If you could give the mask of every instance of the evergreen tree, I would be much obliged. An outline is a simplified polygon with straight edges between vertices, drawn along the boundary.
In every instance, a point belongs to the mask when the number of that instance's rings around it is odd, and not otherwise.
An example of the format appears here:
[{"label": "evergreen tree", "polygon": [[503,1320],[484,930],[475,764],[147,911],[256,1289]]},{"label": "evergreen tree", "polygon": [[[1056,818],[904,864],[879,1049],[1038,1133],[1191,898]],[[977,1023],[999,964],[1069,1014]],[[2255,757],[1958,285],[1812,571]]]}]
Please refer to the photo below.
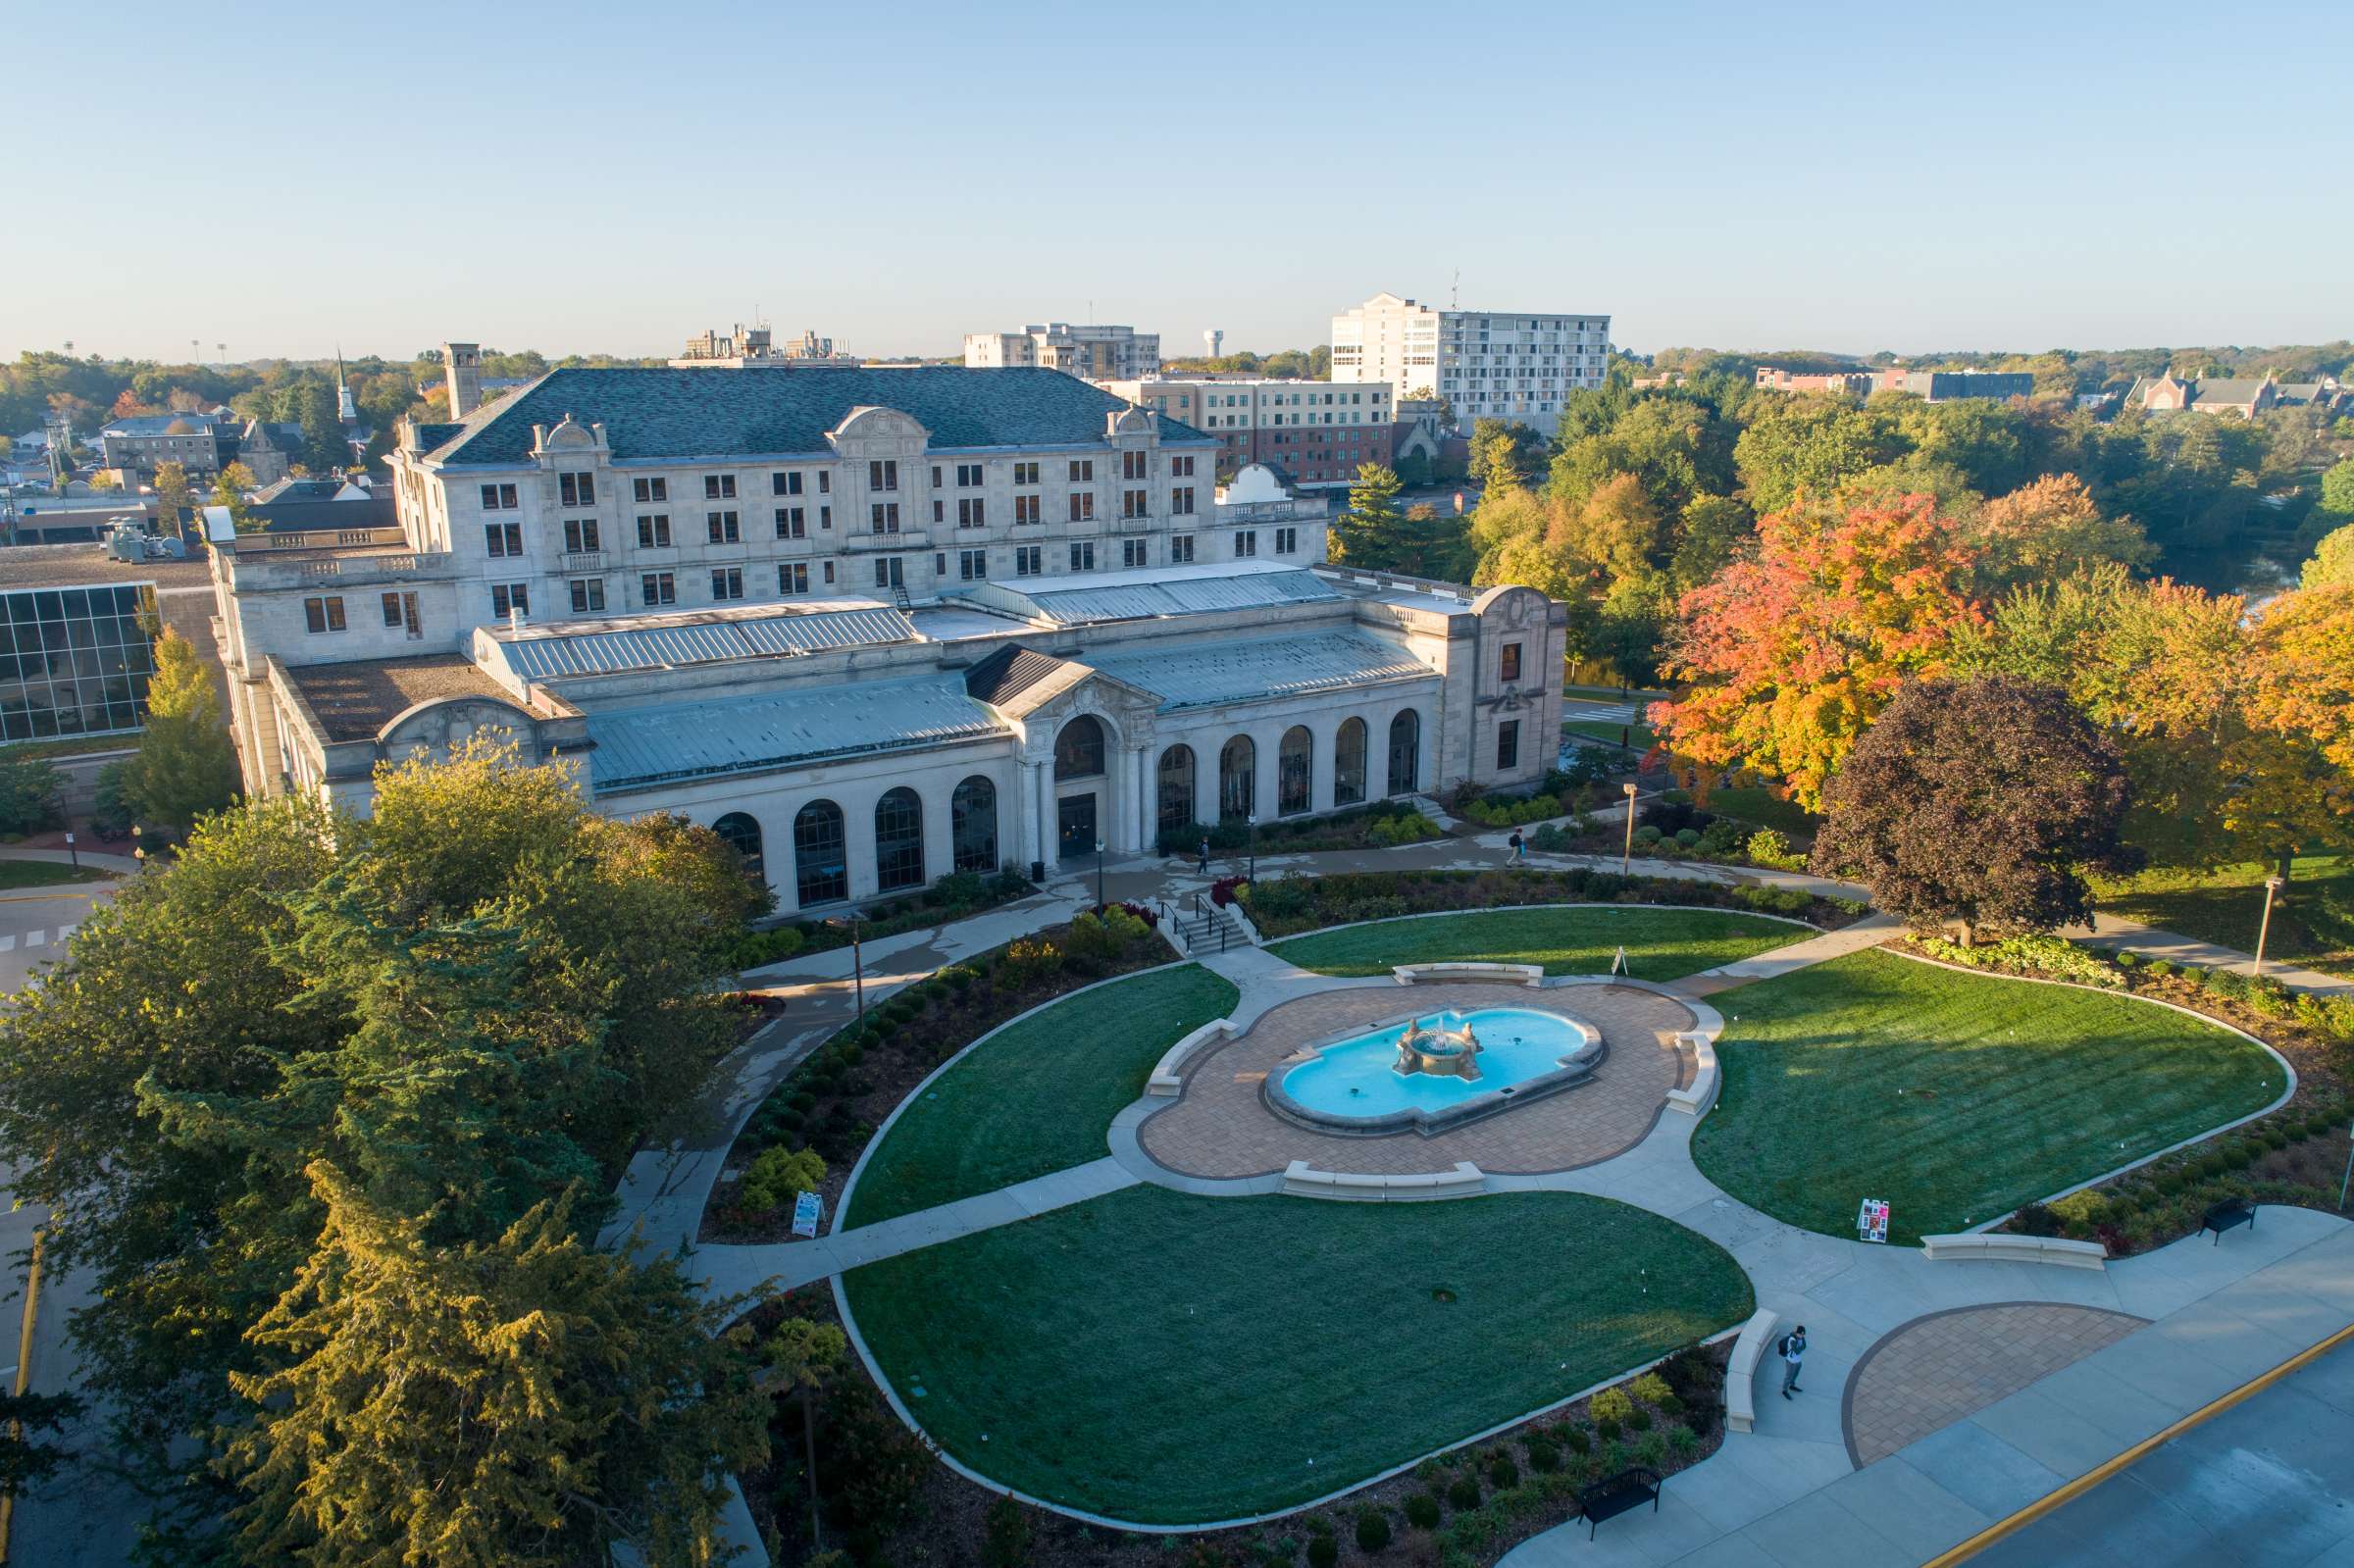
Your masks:
[{"label": "evergreen tree", "polygon": [[326,1219],[316,1251],[248,1337],[271,1354],[272,1371],[232,1374],[232,1388],[255,1408],[219,1465],[249,1494],[236,1516],[246,1560],[298,1559],[317,1568],[352,1568],[396,1561],[418,1568],[569,1568],[609,1563],[613,1546],[627,1543],[649,1563],[699,1563],[715,1549],[727,1473],[764,1461],[766,1399],[754,1386],[741,1338],[716,1333],[738,1303],[702,1303],[673,1261],[641,1268],[584,1244],[574,1231],[569,1195],[536,1205],[488,1240],[436,1245],[428,1221],[384,1212],[328,1162],[307,1172]]},{"label": "evergreen tree", "polygon": [[1376,570],[1399,570],[1407,542],[1405,521],[1398,504],[1401,482],[1397,474],[1383,464],[1361,463],[1351,490],[1349,509],[1332,527],[1333,558],[1350,565]]},{"label": "evergreen tree", "polygon": [[179,836],[187,834],[198,815],[227,807],[234,796],[236,781],[234,755],[210,676],[190,642],[167,628],[155,645],[156,668],[149,682],[147,727],[136,755],[128,760],[123,782],[124,800],[137,819],[167,827]]}]

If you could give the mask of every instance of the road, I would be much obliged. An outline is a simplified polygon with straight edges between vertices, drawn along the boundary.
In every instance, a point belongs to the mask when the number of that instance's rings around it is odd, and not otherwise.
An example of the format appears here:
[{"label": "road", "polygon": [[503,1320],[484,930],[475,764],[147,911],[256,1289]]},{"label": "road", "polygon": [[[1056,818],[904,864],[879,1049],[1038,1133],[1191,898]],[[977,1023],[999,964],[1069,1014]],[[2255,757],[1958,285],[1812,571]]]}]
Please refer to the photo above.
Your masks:
[{"label": "road", "polygon": [[16,992],[42,964],[61,956],[69,934],[86,920],[95,902],[111,895],[115,884],[0,893],[0,991]]},{"label": "road", "polygon": [[2354,1345],[2322,1359],[2154,1450],[2136,1464],[1975,1557],[1970,1568],[2238,1568],[2243,1565],[2277,1565],[2280,1568],[2339,1568],[2354,1562]]}]

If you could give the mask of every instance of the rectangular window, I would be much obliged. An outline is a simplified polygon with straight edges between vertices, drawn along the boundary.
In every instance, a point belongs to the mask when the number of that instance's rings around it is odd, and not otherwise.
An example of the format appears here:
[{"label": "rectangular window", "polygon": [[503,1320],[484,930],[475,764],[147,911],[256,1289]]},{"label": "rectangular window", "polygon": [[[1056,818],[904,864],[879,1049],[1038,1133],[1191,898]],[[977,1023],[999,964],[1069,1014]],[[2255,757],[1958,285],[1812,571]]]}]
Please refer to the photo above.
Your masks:
[{"label": "rectangular window", "polygon": [[1190,534],[1171,535],[1169,542],[1169,564],[1192,564],[1195,560],[1195,536]]},{"label": "rectangular window", "polygon": [[1255,557],[1257,553],[1255,531],[1246,530],[1237,531],[1234,536],[1234,554],[1236,558]]},{"label": "rectangular window", "polygon": [[495,618],[504,620],[511,614],[529,615],[528,585],[524,583],[490,584],[492,612]]},{"label": "rectangular window", "polygon": [[1095,546],[1093,541],[1071,541],[1068,546],[1069,566],[1071,572],[1092,572],[1095,568]]},{"label": "rectangular window", "polygon": [[1123,568],[1132,570],[1150,566],[1149,540],[1141,538],[1129,538],[1122,541]]},{"label": "rectangular window", "polygon": [[895,589],[903,586],[903,566],[901,558],[894,556],[883,556],[874,559],[874,578],[876,586]]},{"label": "rectangular window", "polygon": [[739,514],[733,511],[707,513],[707,543],[740,542],[740,529]]},{"label": "rectangular window", "polygon": [[1519,735],[1519,721],[1513,720],[1501,723],[1497,733],[1496,767],[1499,771],[1516,770],[1518,759]]},{"label": "rectangular window", "polygon": [[808,563],[781,563],[778,568],[778,592],[784,596],[806,595],[809,591]]},{"label": "rectangular window", "polygon": [[304,601],[307,631],[311,633],[340,632],[346,630],[343,598],[339,596],[308,597]]},{"label": "rectangular window", "polygon": [[978,487],[984,483],[984,466],[979,463],[961,463],[956,466],[956,486],[961,487]]},{"label": "rectangular window", "polygon": [[559,476],[560,502],[567,507],[595,505],[594,478],[592,473],[566,473]]},{"label": "rectangular window", "polygon": [[641,477],[634,480],[634,499],[639,503],[667,502],[667,479],[660,477]]},{"label": "rectangular window", "polygon": [[1128,481],[1138,481],[1149,477],[1149,454],[1142,451],[1122,452],[1122,479]]},{"label": "rectangular window", "polygon": [[1091,520],[1095,517],[1095,496],[1093,492],[1073,492],[1068,496],[1069,508],[1069,518],[1072,522]]},{"label": "rectangular window", "polygon": [[803,474],[799,471],[772,472],[772,494],[784,496],[799,495],[803,493]]},{"label": "rectangular window", "polygon": [[895,491],[898,488],[896,460],[871,460],[869,465],[870,473],[870,489],[878,491]]},{"label": "rectangular window", "polygon": [[387,628],[399,628],[403,623],[402,603],[400,594],[396,592],[386,592],[382,595],[382,607],[384,618],[384,625]]},{"label": "rectangular window", "polygon": [[712,598],[714,602],[741,600],[743,596],[743,583],[742,568],[712,569],[710,576]]},{"label": "rectangular window", "polygon": [[822,494],[830,493],[831,485],[831,475],[830,470],[820,470],[817,475],[818,484],[817,483],[818,492]]},{"label": "rectangular window", "polygon": [[1033,577],[1043,575],[1042,556],[1044,547],[1037,545],[1018,546],[1014,552],[1016,575],[1020,577]]},{"label": "rectangular window", "polygon": [[977,529],[985,526],[985,500],[980,497],[966,497],[958,499],[958,528],[963,529]]},{"label": "rectangular window", "polygon": [[1500,680],[1505,683],[1513,683],[1521,680],[1521,645],[1517,640],[1502,645],[1500,661]]},{"label": "rectangular window", "polygon": [[1170,508],[1172,515],[1190,516],[1195,514],[1195,490],[1192,485],[1173,487],[1170,493]]},{"label": "rectangular window", "polygon": [[705,499],[735,498],[737,494],[735,475],[705,475],[704,480]]},{"label": "rectangular window", "polygon": [[778,538],[805,538],[806,534],[804,508],[799,506],[776,508],[775,513],[775,531]]},{"label": "rectangular window", "polygon": [[832,585],[836,582],[835,563],[830,560],[822,563],[822,580],[825,584]]},{"label": "rectangular window", "polygon": [[880,533],[896,533],[900,531],[899,508],[896,502],[887,503],[877,502],[871,504],[871,531]]},{"label": "rectangular window", "polygon": [[1018,485],[1034,485],[1040,483],[1041,465],[1034,461],[1013,463],[1013,484]]},{"label": "rectangular window", "polygon": [[523,554],[522,531],[520,523],[485,525],[485,534],[487,554],[494,558],[519,557]]},{"label": "rectangular window", "polygon": [[598,521],[594,519],[564,520],[565,552],[575,554],[599,550],[601,546],[601,533]]},{"label": "rectangular window", "polygon": [[1297,528],[1283,527],[1275,531],[1274,553],[1278,555],[1289,555],[1297,552]]},{"label": "rectangular window", "polygon": [[483,510],[517,510],[519,503],[517,486],[511,482],[481,485],[481,499]]},{"label": "rectangular window", "polygon": [[1092,482],[1094,479],[1094,466],[1092,460],[1071,460],[1068,465],[1068,482]]},{"label": "rectangular window", "polygon": [[582,580],[576,579],[569,582],[571,608],[574,614],[599,613],[606,609],[605,585],[602,580],[593,579]]},{"label": "rectangular window", "polygon": [[676,598],[674,575],[667,572],[646,574],[641,576],[641,603],[647,607],[660,607],[675,604]]},{"label": "rectangular window", "polygon": [[1169,472],[1172,477],[1189,478],[1194,476],[1196,459],[1193,455],[1179,455],[1169,458]]},{"label": "rectangular window", "polygon": [[945,501],[937,497],[931,502],[932,512],[932,521],[936,526],[945,523]]},{"label": "rectangular window", "polygon": [[820,531],[832,530],[831,506],[820,504]]},{"label": "rectangular window", "polygon": [[640,515],[637,520],[640,547],[644,548],[658,548],[669,547],[672,542],[670,521],[667,514]]},{"label": "rectangular window", "polygon": [[1019,495],[1013,497],[1015,525],[1041,523],[1041,497],[1035,494]]},{"label": "rectangular window", "polygon": [[967,549],[958,552],[959,579],[966,582],[987,581],[987,552],[983,549]]}]

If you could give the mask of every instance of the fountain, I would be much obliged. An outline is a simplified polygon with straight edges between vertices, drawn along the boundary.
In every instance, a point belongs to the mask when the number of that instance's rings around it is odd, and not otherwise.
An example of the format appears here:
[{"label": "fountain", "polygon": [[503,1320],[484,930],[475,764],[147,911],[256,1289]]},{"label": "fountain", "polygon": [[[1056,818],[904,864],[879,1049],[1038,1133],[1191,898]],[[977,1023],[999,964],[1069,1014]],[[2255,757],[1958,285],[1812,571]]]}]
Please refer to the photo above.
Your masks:
[{"label": "fountain", "polygon": [[1399,1039],[1399,1054],[1393,1070],[1401,1075],[1419,1074],[1477,1082],[1481,1077],[1477,1057],[1483,1048],[1465,1018],[1457,1029],[1447,1028],[1443,1016],[1410,1022]]}]

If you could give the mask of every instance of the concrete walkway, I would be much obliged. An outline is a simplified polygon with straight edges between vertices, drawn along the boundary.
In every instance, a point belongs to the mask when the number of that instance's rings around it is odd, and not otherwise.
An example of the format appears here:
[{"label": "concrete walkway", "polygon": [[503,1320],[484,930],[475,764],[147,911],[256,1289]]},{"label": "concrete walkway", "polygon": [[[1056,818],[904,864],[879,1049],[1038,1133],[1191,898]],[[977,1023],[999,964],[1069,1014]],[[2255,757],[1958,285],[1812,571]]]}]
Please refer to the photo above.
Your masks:
[{"label": "concrete walkway", "polygon": [[[2062,934],[2109,948],[2130,950],[2142,957],[2254,975],[2254,955],[2121,917],[2096,913],[2092,928],[2073,928]],[[2323,995],[2354,996],[2354,982],[2268,958],[2263,973],[2291,989]]]}]

